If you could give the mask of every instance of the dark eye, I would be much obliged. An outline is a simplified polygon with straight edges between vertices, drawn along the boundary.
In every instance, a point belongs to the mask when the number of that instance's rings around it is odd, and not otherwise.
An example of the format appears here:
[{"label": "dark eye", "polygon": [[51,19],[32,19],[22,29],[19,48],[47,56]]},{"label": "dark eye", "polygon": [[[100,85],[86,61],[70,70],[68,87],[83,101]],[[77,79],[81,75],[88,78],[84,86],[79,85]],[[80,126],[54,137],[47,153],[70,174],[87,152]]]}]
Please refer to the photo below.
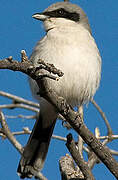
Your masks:
[{"label": "dark eye", "polygon": [[63,14],[63,10],[59,9],[61,10],[58,10],[59,15],[60,14]]},{"label": "dark eye", "polygon": [[57,13],[60,15],[64,15],[65,13],[66,12],[62,9],[58,9],[60,10],[57,10]]}]

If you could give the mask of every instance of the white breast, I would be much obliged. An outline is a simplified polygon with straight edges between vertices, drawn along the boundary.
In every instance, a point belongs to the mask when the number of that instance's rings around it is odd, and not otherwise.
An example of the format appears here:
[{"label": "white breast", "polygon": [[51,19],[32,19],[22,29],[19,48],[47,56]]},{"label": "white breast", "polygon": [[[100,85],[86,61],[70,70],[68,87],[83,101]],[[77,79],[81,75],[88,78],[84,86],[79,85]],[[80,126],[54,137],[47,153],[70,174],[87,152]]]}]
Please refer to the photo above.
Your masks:
[{"label": "white breast", "polygon": [[[101,59],[98,50],[94,41],[94,40],[89,32],[82,27],[81,26],[78,30],[66,32],[56,29],[56,28],[49,31],[45,37],[40,41],[38,43],[33,52],[32,56],[31,57],[31,61],[36,64],[38,59],[42,59],[47,62],[53,64],[58,68],[63,71],[64,75],[58,82],[51,80],[48,79],[48,83],[51,88],[54,89],[59,96],[63,96],[71,105],[75,105],[84,103],[90,100],[90,99],[95,93],[99,85],[101,70]],[[33,91],[34,92],[36,97],[36,84],[34,89],[33,87]]]}]

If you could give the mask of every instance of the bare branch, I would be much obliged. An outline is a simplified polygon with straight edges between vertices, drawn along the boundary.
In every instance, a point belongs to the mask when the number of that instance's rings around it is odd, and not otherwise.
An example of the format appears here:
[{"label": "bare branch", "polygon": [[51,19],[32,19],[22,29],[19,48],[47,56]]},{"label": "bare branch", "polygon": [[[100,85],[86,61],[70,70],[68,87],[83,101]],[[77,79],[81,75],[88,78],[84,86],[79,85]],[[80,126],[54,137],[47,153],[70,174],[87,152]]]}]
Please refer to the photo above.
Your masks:
[{"label": "bare branch", "polygon": [[110,152],[114,155],[118,156],[118,151],[117,151],[110,149]]},{"label": "bare branch", "polygon": [[56,74],[60,77],[62,77],[64,74],[61,70],[56,68],[53,64],[45,63],[45,61],[44,61],[40,59],[39,58],[38,62],[40,66],[39,67],[40,69],[44,69],[51,73],[51,72],[56,75]]},{"label": "bare branch", "polygon": [[19,118],[24,119],[36,119],[37,116],[35,115],[24,115],[20,114],[16,116],[11,115],[13,116],[9,115],[5,115],[5,118],[10,119],[15,119]]},{"label": "bare branch", "polygon": [[78,180],[82,179],[80,180],[84,180],[84,178],[83,174],[79,171],[77,171],[76,166],[75,168],[74,162],[72,158],[72,157],[67,154],[66,155],[66,156],[61,157],[61,160],[60,158],[59,164],[61,175],[62,180],[73,180],[71,179],[75,180],[74,179]]},{"label": "bare branch", "polygon": [[[19,135],[31,134],[31,132],[28,127],[24,127],[23,130],[24,131],[11,132],[13,136],[18,135]],[[67,138],[60,136],[56,135],[52,135],[52,138],[55,139],[60,140],[66,142],[67,140]],[[7,137],[2,129],[0,129],[0,137],[1,135],[4,139],[7,138]]]},{"label": "bare branch", "polygon": [[[103,140],[107,139],[108,141],[109,137],[110,136],[101,136],[97,139]],[[111,138],[113,140],[118,139],[118,135],[112,135]]]},{"label": "bare branch", "polygon": [[15,138],[12,134],[9,128],[8,127],[7,122],[6,124],[5,118],[2,112],[0,110],[0,120],[4,134],[6,135],[9,140],[18,151],[22,154],[23,152],[23,147],[21,145]]},{"label": "bare branch", "polygon": [[27,63],[28,59],[28,58],[26,54],[25,50],[21,50],[21,62],[25,62],[26,61]]},{"label": "bare branch", "polygon": [[[5,118],[2,112],[0,110],[0,120],[2,127],[2,133],[6,134],[5,135],[16,149],[18,150],[20,154],[22,154],[24,149],[23,148],[21,144],[16,140],[13,134],[8,127],[7,122],[6,124]],[[36,175],[36,179],[45,180],[46,180],[48,179],[44,176],[43,175],[41,172],[38,172]]]},{"label": "bare branch", "polygon": [[39,110],[39,109],[32,107],[28,105],[20,104],[16,103],[18,104],[10,104],[4,105],[0,105],[0,109],[4,109],[5,108],[9,109],[20,108],[26,109],[32,111],[37,112],[38,114]]},{"label": "bare branch", "polygon": [[67,141],[66,145],[74,160],[80,169],[83,174],[85,179],[88,180],[94,180],[94,176],[93,176],[91,171],[88,166],[87,163],[85,163],[84,159],[82,157],[79,152],[75,143],[73,139],[72,134],[69,134],[67,137]]},{"label": "bare branch", "polygon": [[[78,113],[73,110],[67,103],[66,100],[65,101],[63,97],[58,97],[56,93],[50,88],[47,87],[47,83],[46,78],[40,79],[39,72],[39,67],[38,69],[32,65],[29,61],[27,62],[21,62],[23,63],[16,61],[10,61],[7,59],[0,61],[0,69],[10,69],[14,71],[20,71],[28,75],[36,81],[39,87],[40,91],[40,95],[56,107],[57,111],[66,119],[73,128],[83,139],[90,147],[92,150],[108,168],[115,177],[118,178],[118,165],[117,161],[113,158],[109,150],[92,134],[81,120]],[[57,73],[58,75],[58,71],[57,69]]]},{"label": "bare branch", "polygon": [[[109,136],[111,136],[113,134],[112,131],[111,127],[105,115],[105,114],[95,101],[92,99],[91,101],[92,103],[96,108],[99,112],[105,123],[107,127],[108,133]],[[109,137],[109,138],[110,138],[111,137]]]},{"label": "bare branch", "polygon": [[[81,156],[82,159],[83,157],[83,138],[82,140],[81,136],[79,136],[78,141],[78,149]],[[82,121],[84,121],[83,118],[83,107],[81,105],[78,109],[78,113],[79,113]]]},{"label": "bare branch", "polygon": [[39,108],[40,108],[40,105],[37,103],[35,103],[31,101],[25,99],[14,95],[12,94],[1,91],[0,90],[0,95],[11,99],[18,103],[21,103],[25,104]]},{"label": "bare branch", "polygon": [[[91,170],[96,163],[100,163],[100,159],[96,156],[94,152],[91,151],[89,154],[88,165]],[[102,143],[104,145],[106,145],[109,141],[109,139],[105,139]]]},{"label": "bare branch", "polygon": [[52,138],[55,139],[60,140],[66,142],[67,138],[61,136],[55,135],[53,133]]},{"label": "bare branch", "polygon": [[50,79],[58,81],[59,79],[59,78],[55,76],[48,73],[49,74],[41,74],[43,73],[39,74],[40,78],[50,78]]},{"label": "bare branch", "polygon": [[118,178],[118,165],[117,161],[113,158],[109,150],[96,138],[95,137],[88,129],[85,125],[81,120],[78,113],[74,111],[73,110],[67,103],[66,100],[65,101],[63,97],[58,97],[54,91],[53,91],[49,88],[47,88],[46,83],[46,81],[42,81],[38,82],[37,80],[37,82],[40,87],[40,94],[46,99],[50,102],[57,108],[58,112],[64,116],[64,117],[78,134],[80,134],[83,139],[91,148],[94,152],[100,159],[108,168],[112,173],[116,177]]},{"label": "bare branch", "polygon": [[[63,76],[63,72],[62,72],[58,69],[54,67],[54,65],[47,63],[46,63],[42,60],[39,59],[38,64],[39,62],[39,67],[35,67],[26,57],[26,60],[24,61],[19,62],[10,58],[10,61],[9,58],[5,58],[7,59],[0,60],[0,69],[9,69],[15,71],[20,71],[30,76],[32,79],[37,80],[41,79],[46,76],[46,77],[51,78],[50,77],[50,75],[49,73],[49,77],[48,77],[46,72],[46,74],[40,74],[40,71],[39,70],[43,68],[44,69],[51,73],[52,72],[54,74],[60,76],[58,77],[62,77]],[[57,76],[56,79],[57,81]]]}]

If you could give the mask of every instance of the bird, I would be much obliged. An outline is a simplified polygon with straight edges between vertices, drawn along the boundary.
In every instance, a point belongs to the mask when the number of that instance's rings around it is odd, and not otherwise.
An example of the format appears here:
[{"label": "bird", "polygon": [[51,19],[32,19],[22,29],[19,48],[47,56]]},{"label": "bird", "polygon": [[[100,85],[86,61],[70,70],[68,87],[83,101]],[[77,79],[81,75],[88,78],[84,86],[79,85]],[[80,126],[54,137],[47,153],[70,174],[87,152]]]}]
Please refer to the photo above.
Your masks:
[{"label": "bird", "polygon": [[[101,75],[101,57],[95,41],[92,34],[87,15],[85,13],[78,5],[67,2],[56,2],[48,7],[41,13],[35,13],[32,17],[43,22],[45,33],[44,37],[36,44],[30,57],[30,60],[36,68],[39,66],[38,62],[40,58],[47,63],[53,64],[55,67],[60,69],[64,74],[59,81],[55,81],[47,77],[47,87],[49,87],[59,96],[64,98],[71,107],[82,106],[87,103],[92,99],[98,88],[100,83]],[[45,99],[38,94],[39,88],[35,80],[30,78],[29,81],[32,93],[35,98],[39,101],[40,105],[40,113],[38,118],[33,128],[33,129],[20,160],[17,171],[22,179],[27,178],[36,177],[36,174],[42,170],[47,154],[52,135],[58,114],[58,113],[54,106]],[[41,69],[40,72],[47,72]]]}]

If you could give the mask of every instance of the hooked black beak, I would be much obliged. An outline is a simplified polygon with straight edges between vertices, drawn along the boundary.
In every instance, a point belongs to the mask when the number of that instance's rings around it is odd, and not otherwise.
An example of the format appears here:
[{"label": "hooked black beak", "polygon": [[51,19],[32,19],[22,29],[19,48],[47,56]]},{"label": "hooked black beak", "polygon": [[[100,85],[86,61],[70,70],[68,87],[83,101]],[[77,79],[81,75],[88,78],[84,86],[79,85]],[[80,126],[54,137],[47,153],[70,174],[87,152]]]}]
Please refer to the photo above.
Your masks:
[{"label": "hooked black beak", "polygon": [[41,21],[45,21],[49,16],[42,13],[36,13],[31,16],[36,19]]}]

